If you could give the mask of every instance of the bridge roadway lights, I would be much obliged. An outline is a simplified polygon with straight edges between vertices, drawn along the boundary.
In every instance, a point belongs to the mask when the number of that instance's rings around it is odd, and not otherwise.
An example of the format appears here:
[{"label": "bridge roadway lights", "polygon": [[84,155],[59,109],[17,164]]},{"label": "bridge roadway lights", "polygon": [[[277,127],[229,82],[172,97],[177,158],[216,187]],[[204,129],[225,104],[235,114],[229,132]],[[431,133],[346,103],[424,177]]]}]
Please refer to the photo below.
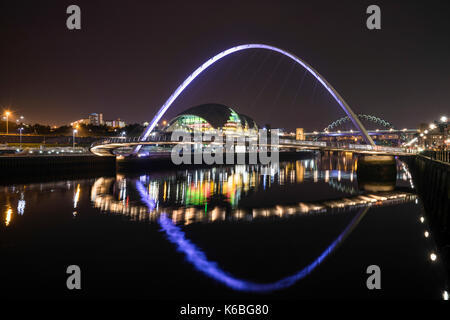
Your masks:
[{"label": "bridge roadway lights", "polygon": [[395,189],[397,171],[396,170],[396,161],[394,156],[386,155],[366,155],[362,154],[358,156],[357,169],[357,179],[359,188],[368,191],[372,192],[391,191]]}]

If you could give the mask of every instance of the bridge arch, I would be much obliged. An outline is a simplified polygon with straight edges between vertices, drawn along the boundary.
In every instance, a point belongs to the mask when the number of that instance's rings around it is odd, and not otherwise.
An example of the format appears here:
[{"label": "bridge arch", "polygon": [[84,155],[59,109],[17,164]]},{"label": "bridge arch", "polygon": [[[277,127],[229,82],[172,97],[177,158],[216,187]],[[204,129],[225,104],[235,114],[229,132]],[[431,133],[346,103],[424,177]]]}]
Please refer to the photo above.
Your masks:
[{"label": "bridge arch", "polygon": [[[361,133],[366,143],[375,146],[375,144],[369,135],[367,131],[359,119],[350,107],[335,89],[330,85],[326,79],[322,76],[306,62],[295,55],[287,51],[274,46],[263,44],[245,44],[243,45],[235,46],[219,53],[208,60],[199,67],[186,78],[172,94],[161,107],[141,136],[140,141],[147,139],[149,135],[156,125],[157,123],[177,98],[188,86],[194,79],[216,62],[229,55],[243,50],[254,49],[263,49],[277,52],[291,59],[303,67],[319,81],[328,91],[351,120],[355,126]],[[137,146],[132,153],[138,152],[141,146]]]},{"label": "bridge arch", "polygon": [[[361,120],[369,121],[380,125],[389,129],[393,128],[393,125],[387,121],[375,116],[371,115],[361,114],[357,114],[358,118]],[[351,120],[350,119],[347,115],[331,123],[325,128],[324,127],[324,131],[331,131],[341,125]]]}]

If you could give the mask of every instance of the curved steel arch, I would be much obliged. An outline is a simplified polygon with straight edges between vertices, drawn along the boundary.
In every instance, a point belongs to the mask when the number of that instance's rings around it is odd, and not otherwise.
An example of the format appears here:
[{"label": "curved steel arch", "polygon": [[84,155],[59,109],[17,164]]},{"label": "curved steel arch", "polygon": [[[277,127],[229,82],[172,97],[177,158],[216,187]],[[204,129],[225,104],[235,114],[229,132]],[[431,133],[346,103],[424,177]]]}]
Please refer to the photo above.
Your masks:
[{"label": "curved steel arch", "polygon": [[[251,49],[265,49],[280,53],[290,58],[310,72],[327,90],[333,97],[351,120],[359,131],[361,132],[366,143],[375,146],[375,144],[371,138],[363,125],[356,115],[345,101],[333,87],[320,74],[307,63],[295,55],[287,51],[273,46],[262,44],[245,44],[230,48],[217,54],[205,62],[186,78],[183,82],[172,94],[162,106],[152,120],[140,138],[141,141],[146,139],[164,114],[176,99],[193,80],[210,66],[225,57],[239,51]],[[138,152],[141,146],[137,146],[133,152],[134,153]]]},{"label": "curved steel arch", "polygon": [[[393,125],[387,121],[380,118],[372,115],[358,114],[357,116],[358,118],[376,123],[388,128],[393,128]],[[333,122],[324,129],[324,131],[328,131],[350,120],[349,116],[345,116]]]}]

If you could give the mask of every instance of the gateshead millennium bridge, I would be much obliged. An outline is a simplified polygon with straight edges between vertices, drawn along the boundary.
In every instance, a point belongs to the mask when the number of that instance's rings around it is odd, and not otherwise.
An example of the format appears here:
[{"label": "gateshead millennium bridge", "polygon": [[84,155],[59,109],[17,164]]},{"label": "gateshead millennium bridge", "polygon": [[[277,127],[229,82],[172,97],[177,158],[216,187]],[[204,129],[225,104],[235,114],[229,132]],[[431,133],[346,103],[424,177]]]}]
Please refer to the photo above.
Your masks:
[{"label": "gateshead millennium bridge", "polygon": [[[412,152],[405,148],[396,148],[376,146],[370,135],[358,117],[342,97],[327,80],[305,61],[297,56],[285,50],[272,46],[264,44],[245,44],[230,48],[219,53],[208,60],[192,72],[179,86],[166,101],[161,107],[140,137],[132,139],[108,139],[97,142],[91,146],[91,151],[99,156],[114,155],[114,150],[128,148],[132,147],[132,150],[122,155],[129,156],[138,155],[140,150],[143,145],[162,144],[158,141],[153,141],[150,134],[165,113],[179,96],[197,77],[211,66],[223,58],[234,53],[250,49],[269,50],[283,55],[291,59],[301,66],[315,78],[329,93],[346,114],[348,118],[354,125],[366,144],[365,145],[349,144],[332,144],[324,142],[281,140],[279,144],[275,145],[268,145],[268,147],[278,150],[281,148],[302,149],[316,149],[327,150],[348,151],[377,154],[398,155],[406,155]],[[174,145],[180,142],[173,142]]]}]

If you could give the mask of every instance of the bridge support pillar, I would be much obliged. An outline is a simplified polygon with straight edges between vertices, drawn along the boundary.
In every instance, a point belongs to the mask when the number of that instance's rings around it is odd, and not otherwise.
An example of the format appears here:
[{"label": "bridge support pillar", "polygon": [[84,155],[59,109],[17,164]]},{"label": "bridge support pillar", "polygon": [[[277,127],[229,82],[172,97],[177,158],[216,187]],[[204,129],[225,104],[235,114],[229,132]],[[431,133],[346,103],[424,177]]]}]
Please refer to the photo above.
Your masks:
[{"label": "bridge support pillar", "polygon": [[363,154],[358,157],[358,162],[363,164],[368,165],[379,165],[394,164],[395,166],[395,156],[387,155],[379,155]]},{"label": "bridge support pillar", "polygon": [[394,156],[384,155],[361,155],[358,157],[357,168],[357,177],[359,188],[370,192],[389,191],[393,190],[395,188],[397,171],[396,173],[396,161]]}]

